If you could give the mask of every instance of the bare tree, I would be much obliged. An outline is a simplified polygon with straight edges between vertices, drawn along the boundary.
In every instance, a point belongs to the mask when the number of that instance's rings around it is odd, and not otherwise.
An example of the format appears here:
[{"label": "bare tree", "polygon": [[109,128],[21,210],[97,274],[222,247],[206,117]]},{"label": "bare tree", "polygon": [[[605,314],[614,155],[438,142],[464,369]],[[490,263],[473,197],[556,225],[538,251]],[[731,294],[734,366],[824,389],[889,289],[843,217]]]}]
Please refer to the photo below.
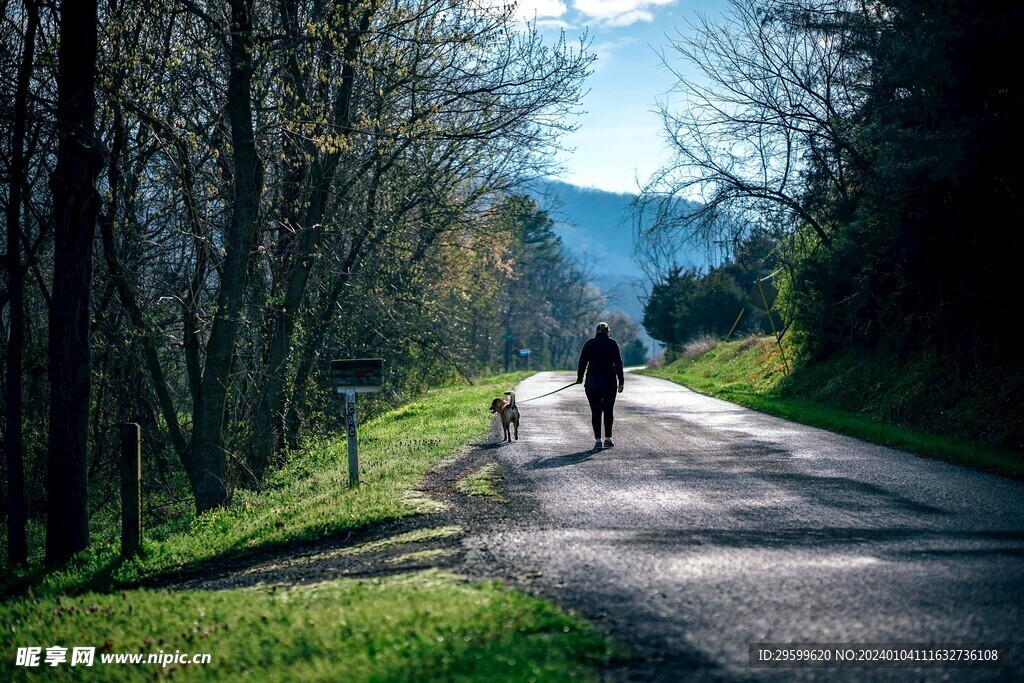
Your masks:
[{"label": "bare tree", "polygon": [[[790,235],[797,225],[807,225],[825,245],[851,194],[851,170],[866,167],[851,133],[866,95],[864,80],[867,66],[858,47],[863,38],[865,5],[845,0],[731,0],[729,10],[717,21],[701,15],[691,26],[691,35],[673,40],[663,60],[678,78],[679,112],[663,105],[662,118],[676,159],[650,179],[637,205],[638,231],[651,239],[648,249],[654,254],[680,239],[735,242],[754,228],[769,230],[774,236]],[[678,59],[696,69],[698,76],[691,78],[674,66]]]},{"label": "bare tree", "polygon": [[[225,504],[238,482],[256,486],[287,433],[285,417],[307,410],[307,388],[319,378],[321,354],[377,345],[400,358],[410,343],[421,349],[395,370],[398,376],[441,379],[453,366],[471,372],[463,333],[443,335],[456,315],[436,305],[430,287],[447,288],[466,272],[494,265],[465,251],[487,230],[479,219],[502,193],[547,167],[558,134],[568,128],[590,60],[583,46],[545,45],[534,30],[519,30],[514,10],[485,3],[438,0],[158,0],[102,5],[94,22],[104,38],[95,45],[99,78],[78,84],[98,97],[95,138],[75,137],[91,145],[90,175],[76,175],[92,189],[87,208],[99,229],[103,264],[85,289],[92,297],[95,392],[80,387],[76,405],[92,412],[80,430],[91,458],[76,469],[50,466],[51,478],[73,476],[80,492],[89,473],[99,485],[94,503],[112,499],[106,425],[113,419],[136,419],[165,438],[147,440],[168,490],[177,485],[166,474],[166,454],[173,451],[182,464],[199,513]],[[48,305],[56,321],[76,298],[64,296],[67,249],[57,240],[55,297],[50,297],[49,195],[39,192],[24,203],[21,229],[7,231],[20,244],[22,271],[40,286],[29,306]],[[39,132],[31,129],[24,144],[33,179],[61,151],[32,148]],[[43,103],[54,100],[37,74],[28,94]],[[48,346],[55,356],[75,348],[66,335]],[[373,325],[387,309],[399,314],[390,324]],[[5,89],[15,92],[13,70],[4,70]],[[92,234],[74,253],[91,255]],[[68,179],[63,160],[53,178]],[[472,316],[476,302],[458,302]],[[68,420],[50,420],[58,432]],[[20,365],[23,379],[36,371]],[[40,74],[53,61],[40,59]],[[69,190],[62,179],[53,192]]]},{"label": "bare tree", "polygon": [[[342,143],[353,131],[353,94],[361,44],[378,7],[376,3],[338,3],[341,16],[339,36],[326,42],[325,65],[341,62],[340,78],[328,117],[328,128],[335,136],[334,144],[322,155],[310,139],[296,141],[294,132],[287,131],[283,140],[284,147],[303,160],[293,164],[283,190],[285,198],[278,248],[281,254],[281,262],[275,273],[271,299],[278,303],[270,314],[270,327],[265,376],[253,416],[253,431],[247,456],[250,483],[258,485],[279,438],[288,358],[297,317],[304,302],[310,276],[324,230],[324,222],[342,161]],[[281,3],[281,20],[291,41],[283,71],[285,102],[293,121],[300,120],[307,93],[316,89],[316,84],[307,84],[297,54],[302,38],[299,31],[299,3],[287,0]]]},{"label": "bare tree", "polygon": [[[252,476],[257,482],[285,424],[295,425],[311,365],[354,270],[359,270],[389,229],[402,224],[397,215],[380,211],[379,201],[395,191],[403,198],[393,204],[400,213],[411,215],[418,207],[433,216],[428,228],[405,234],[409,248],[422,257],[423,249],[442,234],[459,230],[467,215],[479,210],[481,199],[528,177],[544,161],[534,153],[553,143],[553,136],[568,125],[563,115],[571,109],[590,60],[582,48],[574,53],[561,43],[551,50],[541,43],[535,31],[515,32],[508,30],[514,16],[510,7],[496,13],[492,8],[427,0],[388,8],[349,9],[340,16],[351,22],[340,47],[345,65],[334,106],[320,132],[328,143],[326,155],[305,144],[315,193],[295,197],[306,213],[287,231],[296,237],[278,243],[284,250],[280,295],[271,299],[276,308],[264,382],[253,425],[249,463]],[[365,213],[342,231],[340,269],[322,273],[331,282],[313,310],[307,308],[306,294],[323,232],[331,226],[326,206],[354,197],[353,187],[367,180]],[[313,323],[300,353],[295,374],[297,399],[289,410],[291,420],[283,420],[284,384],[295,325],[305,309]],[[290,61],[287,93],[304,93],[315,87],[302,85],[299,73],[317,71]],[[342,148],[348,150],[349,167],[338,165]],[[361,42],[373,20],[373,38]],[[297,7],[292,5],[282,15],[290,18]],[[294,169],[297,178],[308,172]]]},{"label": "bare tree", "polygon": [[206,348],[206,358],[197,403],[194,407],[192,440],[193,458],[198,475],[195,490],[197,511],[201,512],[223,505],[227,499],[227,458],[224,451],[224,418],[230,372],[252,254],[260,226],[260,207],[263,190],[263,165],[258,153],[253,120],[253,77],[256,55],[254,0],[230,0],[230,41],[228,86],[225,107],[230,126],[233,161],[233,198],[230,224],[223,247],[225,254],[217,307]]}]

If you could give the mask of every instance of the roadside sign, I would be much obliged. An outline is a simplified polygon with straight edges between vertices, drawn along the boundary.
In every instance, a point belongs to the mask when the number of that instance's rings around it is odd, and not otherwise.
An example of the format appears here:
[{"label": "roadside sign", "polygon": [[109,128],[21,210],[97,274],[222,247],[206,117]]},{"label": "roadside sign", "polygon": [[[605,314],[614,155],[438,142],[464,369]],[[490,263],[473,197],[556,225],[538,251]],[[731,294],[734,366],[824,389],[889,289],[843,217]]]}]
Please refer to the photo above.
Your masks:
[{"label": "roadside sign", "polygon": [[524,357],[529,357],[531,354],[531,349],[520,349],[519,352],[519,356]]},{"label": "roadside sign", "polygon": [[349,390],[359,393],[372,393],[381,391],[383,380],[383,359],[375,358],[373,359],[354,359],[332,360],[330,372],[333,386],[337,393],[344,393]]},{"label": "roadside sign", "polygon": [[381,391],[383,380],[383,359],[350,359],[332,360],[330,370],[331,380],[336,392],[345,396],[344,413],[348,445],[349,483],[353,487],[359,484],[358,463],[358,447],[356,405],[356,394],[377,392]]}]

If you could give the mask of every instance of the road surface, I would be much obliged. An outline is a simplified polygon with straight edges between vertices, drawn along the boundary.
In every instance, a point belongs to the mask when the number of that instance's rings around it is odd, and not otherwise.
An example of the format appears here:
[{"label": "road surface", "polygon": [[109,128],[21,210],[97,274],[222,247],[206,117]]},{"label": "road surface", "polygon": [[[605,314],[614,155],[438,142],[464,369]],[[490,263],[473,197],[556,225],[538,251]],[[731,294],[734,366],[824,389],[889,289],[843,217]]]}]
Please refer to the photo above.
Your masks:
[{"label": "road surface", "polygon": [[[645,680],[1024,680],[1024,484],[934,461],[768,416],[687,390],[668,381],[630,374],[616,405],[615,448],[595,452],[586,401],[581,386],[521,406],[520,441],[497,449],[511,516],[506,521],[465,540],[469,558],[518,578],[518,583],[582,613],[641,659],[611,674],[611,678]],[[887,643],[1011,643],[1011,669],[761,669],[748,666],[750,643]],[[516,387],[519,400],[541,395],[573,380],[569,373],[538,373]]]}]

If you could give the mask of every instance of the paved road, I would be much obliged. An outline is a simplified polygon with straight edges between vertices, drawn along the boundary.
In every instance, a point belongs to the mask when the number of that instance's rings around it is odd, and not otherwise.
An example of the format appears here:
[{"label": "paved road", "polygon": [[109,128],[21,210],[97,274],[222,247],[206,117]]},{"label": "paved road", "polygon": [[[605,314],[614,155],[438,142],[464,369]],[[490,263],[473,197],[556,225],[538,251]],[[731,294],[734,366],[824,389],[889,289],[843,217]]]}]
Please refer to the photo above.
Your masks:
[{"label": "paved road", "polygon": [[[613,673],[616,678],[651,680],[1024,680],[1024,484],[933,461],[757,413],[654,378],[629,375],[616,407],[615,448],[595,452],[582,387],[522,405],[521,441],[498,449],[512,520],[466,541],[470,555],[586,616],[647,661]],[[749,642],[880,642],[884,641],[957,643],[1016,642],[1012,670],[927,669],[921,670],[867,669],[836,671],[751,669],[747,662]],[[539,373],[516,387],[520,400],[542,394],[573,380],[569,373]]]}]

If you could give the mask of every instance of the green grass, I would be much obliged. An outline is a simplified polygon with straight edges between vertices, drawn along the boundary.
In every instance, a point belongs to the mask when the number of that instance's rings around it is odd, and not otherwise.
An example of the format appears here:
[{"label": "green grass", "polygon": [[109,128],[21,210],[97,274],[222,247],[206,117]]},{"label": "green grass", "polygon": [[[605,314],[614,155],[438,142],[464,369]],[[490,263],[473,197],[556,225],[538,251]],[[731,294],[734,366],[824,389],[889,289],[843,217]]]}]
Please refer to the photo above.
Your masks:
[{"label": "green grass", "polygon": [[796,361],[796,372],[788,372],[771,337],[721,343],[694,359],[682,359],[661,368],[641,372],[674,381],[701,393],[722,398],[756,410],[926,456],[1015,478],[1024,478],[1024,453],[985,446],[955,435],[927,432],[898,423],[903,421],[930,426],[955,426],[983,422],[976,402],[950,397],[944,401],[932,368],[922,362],[899,365],[880,355],[867,354],[860,358],[844,357],[811,366],[793,358],[795,349],[788,348],[791,362]]},{"label": "green grass", "polygon": [[442,549],[438,548],[407,553],[384,561],[387,563],[395,565],[402,565],[412,563],[421,563],[444,559],[455,554],[456,551],[449,549]]},{"label": "green grass", "polygon": [[471,473],[458,482],[457,488],[468,495],[477,496],[484,496],[494,498],[501,498],[495,487],[495,485],[499,478],[498,467],[498,463],[490,463]]},{"label": "green grass", "polygon": [[[131,591],[126,593],[26,600],[7,608],[0,643],[0,679],[13,681],[51,679],[115,681],[168,680],[340,681],[489,680],[516,681],[593,679],[592,668],[613,656],[595,629],[548,604],[491,583],[470,583],[433,571],[376,580],[340,580],[284,589],[262,588],[201,592]],[[45,666],[35,669],[13,666],[17,646],[97,647],[94,667],[59,665],[57,672]],[[101,664],[100,653],[157,653],[210,653],[212,663],[173,666]]]},{"label": "green grass", "polygon": [[225,558],[360,528],[424,511],[431,505],[413,490],[426,473],[474,442],[485,439],[491,423],[489,400],[522,379],[528,373],[512,373],[478,381],[474,386],[454,386],[431,391],[419,399],[360,426],[360,486],[348,488],[347,447],[345,439],[322,441],[295,455],[284,468],[275,472],[262,492],[237,491],[229,507],[197,517],[192,514],[144,533],[144,557],[124,563],[119,562],[114,542],[100,543],[74,559],[64,570],[43,575],[39,565],[4,577],[9,584],[37,584],[43,591],[67,591],[133,583],[141,579],[181,571],[214,558]]},{"label": "green grass", "polygon": [[454,526],[437,527],[422,529],[395,535],[381,540],[368,542],[334,551],[339,554],[351,554],[355,555],[378,551],[403,545],[441,540],[459,536],[463,531],[462,527]]},{"label": "green grass", "polygon": [[[607,642],[589,626],[549,604],[488,583],[470,583],[436,572],[403,575],[384,580],[336,580],[302,588],[167,592],[134,588],[138,581],[203,567],[203,563],[319,538],[416,514],[429,506],[414,490],[425,474],[487,435],[492,418],[487,409],[490,400],[527,375],[517,372],[462,386],[439,389],[360,427],[361,486],[347,487],[347,449],[344,439],[317,443],[274,474],[262,493],[238,492],[228,508],[198,517],[192,515],[145,531],[144,557],[121,563],[112,544],[100,544],[81,554],[60,571],[46,572],[38,566],[5,575],[7,597],[0,604],[0,680],[32,680],[53,675],[53,669],[14,667],[17,647],[97,646],[97,664],[90,669],[60,665],[62,678],[101,680],[211,680],[301,681],[482,680],[562,680],[572,677],[593,678],[593,668],[611,657]],[[157,665],[100,665],[99,652],[160,652],[211,653],[212,664],[162,668]],[[436,527],[336,551],[332,555],[354,554],[448,537],[461,531],[456,527]],[[421,563],[435,556],[414,551],[407,556]]]}]

